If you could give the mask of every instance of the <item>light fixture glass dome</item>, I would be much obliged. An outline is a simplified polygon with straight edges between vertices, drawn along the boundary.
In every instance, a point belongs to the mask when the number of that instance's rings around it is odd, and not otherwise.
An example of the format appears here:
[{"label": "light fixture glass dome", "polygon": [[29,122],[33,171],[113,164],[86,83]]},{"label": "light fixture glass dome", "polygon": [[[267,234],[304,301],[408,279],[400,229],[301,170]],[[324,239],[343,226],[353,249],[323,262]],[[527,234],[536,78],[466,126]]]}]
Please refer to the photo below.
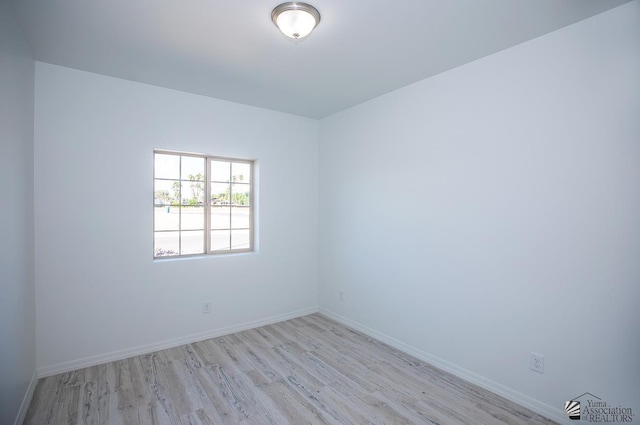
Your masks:
[{"label": "light fixture glass dome", "polygon": [[295,39],[299,39],[308,35],[317,26],[320,21],[320,14],[314,7],[308,4],[299,2],[288,2],[277,6],[272,12],[272,19],[274,23],[280,30],[284,34],[288,37]]}]

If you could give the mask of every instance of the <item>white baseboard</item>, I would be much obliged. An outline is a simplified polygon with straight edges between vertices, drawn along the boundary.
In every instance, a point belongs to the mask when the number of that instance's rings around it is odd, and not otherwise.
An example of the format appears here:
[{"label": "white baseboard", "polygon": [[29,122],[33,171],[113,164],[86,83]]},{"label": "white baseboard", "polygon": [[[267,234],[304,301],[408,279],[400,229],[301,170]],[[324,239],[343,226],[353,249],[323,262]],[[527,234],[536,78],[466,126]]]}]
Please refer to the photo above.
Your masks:
[{"label": "white baseboard", "polygon": [[480,375],[439,358],[398,340],[324,308],[320,308],[319,313],[327,317],[361,332],[445,371],[503,397],[520,405],[527,408],[536,413],[547,418],[562,424],[570,424],[570,422],[561,409],[555,408]]},{"label": "white baseboard", "polygon": [[283,314],[227,327],[199,333],[177,338],[134,347],[127,349],[112,352],[42,367],[37,370],[37,375],[39,378],[106,363],[121,360],[139,355],[147,354],[156,351],[226,335],[267,325],[319,312],[318,307],[314,307]]},{"label": "white baseboard", "polygon": [[26,416],[28,409],[34,394],[38,379],[37,371],[34,371],[33,375],[29,384],[26,391],[17,416],[14,422],[14,425],[22,425]]}]

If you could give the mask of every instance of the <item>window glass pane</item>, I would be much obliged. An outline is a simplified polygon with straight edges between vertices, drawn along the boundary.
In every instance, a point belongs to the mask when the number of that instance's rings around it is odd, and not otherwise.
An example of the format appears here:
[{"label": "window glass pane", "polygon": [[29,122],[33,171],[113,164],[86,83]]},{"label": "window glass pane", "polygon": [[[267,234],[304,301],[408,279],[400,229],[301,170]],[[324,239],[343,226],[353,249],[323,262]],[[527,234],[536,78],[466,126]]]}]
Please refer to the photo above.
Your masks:
[{"label": "window glass pane", "polygon": [[211,229],[230,229],[230,220],[231,208],[228,206],[215,205],[211,207]]},{"label": "window glass pane", "polygon": [[226,250],[230,249],[230,230],[215,230],[211,232],[211,251]]},{"label": "window glass pane", "polygon": [[236,250],[237,249],[250,249],[250,232],[247,228],[247,230],[231,230],[232,249]]},{"label": "window glass pane", "polygon": [[241,163],[233,162],[232,165],[232,182],[244,182],[249,183],[251,180],[251,168],[250,164],[246,163]]},{"label": "window glass pane", "polygon": [[154,161],[154,174],[155,178],[176,179],[180,178],[180,155],[169,155],[156,153]]},{"label": "window glass pane", "polygon": [[181,255],[200,254],[204,253],[204,231],[181,231]]},{"label": "window glass pane", "polygon": [[211,181],[220,182],[229,182],[230,176],[230,162],[226,161],[218,161],[212,160],[211,163],[210,177]]},{"label": "window glass pane", "polygon": [[250,220],[250,211],[249,207],[241,207],[235,206],[231,208],[232,210],[231,225],[233,229],[242,228],[249,228]]},{"label": "window glass pane", "polygon": [[181,185],[179,181],[175,180],[154,180],[154,206],[179,205]]},{"label": "window glass pane", "polygon": [[154,235],[154,257],[173,256],[179,254],[179,232],[155,232]]},{"label": "window glass pane", "polygon": [[233,205],[242,205],[246,206],[250,205],[250,184],[233,184],[231,190],[231,201]]},{"label": "window glass pane", "polygon": [[154,230],[158,231],[167,230],[179,230],[180,216],[180,207],[172,206],[166,204],[162,206],[154,206]]},{"label": "window glass pane", "polygon": [[181,230],[204,230],[205,226],[205,219],[204,206],[181,206]]},{"label": "window glass pane", "polygon": [[204,182],[194,181],[182,181],[181,204],[184,205],[204,205],[204,196],[205,188]]},{"label": "window glass pane", "polygon": [[211,183],[211,189],[212,205],[230,205],[230,185],[223,183]]},{"label": "window glass pane", "polygon": [[205,160],[204,158],[193,157],[187,156],[182,156],[181,173],[181,180],[191,180],[202,181],[204,180]]}]

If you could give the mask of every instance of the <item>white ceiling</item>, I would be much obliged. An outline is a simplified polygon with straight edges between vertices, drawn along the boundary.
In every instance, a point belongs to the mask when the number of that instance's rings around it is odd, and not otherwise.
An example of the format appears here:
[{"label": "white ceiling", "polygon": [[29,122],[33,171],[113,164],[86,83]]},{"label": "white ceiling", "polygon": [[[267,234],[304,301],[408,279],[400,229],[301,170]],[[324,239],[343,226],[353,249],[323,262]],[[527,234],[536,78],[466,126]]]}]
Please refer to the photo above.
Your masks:
[{"label": "white ceiling", "polygon": [[393,90],[542,35],[622,4],[630,0],[307,0],[321,12],[322,22],[308,38],[296,44],[279,33],[269,15],[279,1],[241,0],[12,0],[13,7],[31,45],[36,60],[150,84],[314,118],[321,118]]}]

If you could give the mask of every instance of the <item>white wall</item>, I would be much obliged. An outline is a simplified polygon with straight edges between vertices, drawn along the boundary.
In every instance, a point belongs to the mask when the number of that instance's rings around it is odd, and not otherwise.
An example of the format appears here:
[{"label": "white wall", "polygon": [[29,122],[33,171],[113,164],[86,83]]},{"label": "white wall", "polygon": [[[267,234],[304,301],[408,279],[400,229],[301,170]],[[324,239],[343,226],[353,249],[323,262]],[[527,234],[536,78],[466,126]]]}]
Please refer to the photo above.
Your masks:
[{"label": "white wall", "polygon": [[[631,407],[640,415],[640,150],[640,2],[634,1],[611,11],[394,92],[320,121],[320,305],[326,312],[411,349],[415,353],[537,408],[560,414],[564,401],[588,391],[613,404]],[[544,376],[528,370],[529,352],[543,353],[547,362]]]},{"label": "white wall", "polygon": [[33,214],[33,129],[34,62],[27,43],[16,23],[11,10],[6,2],[0,0],[0,183],[0,279],[0,424],[12,424],[19,413],[20,407],[35,372],[35,303],[33,264],[34,253]]},{"label": "white wall", "polygon": [[[196,336],[214,333],[317,308],[317,229],[318,121],[36,62],[35,161],[35,206],[38,369],[44,374],[129,354]],[[152,153],[154,148],[258,159],[259,253],[182,260],[152,261]],[[213,302],[213,313],[205,315],[200,311],[203,300]]]}]

